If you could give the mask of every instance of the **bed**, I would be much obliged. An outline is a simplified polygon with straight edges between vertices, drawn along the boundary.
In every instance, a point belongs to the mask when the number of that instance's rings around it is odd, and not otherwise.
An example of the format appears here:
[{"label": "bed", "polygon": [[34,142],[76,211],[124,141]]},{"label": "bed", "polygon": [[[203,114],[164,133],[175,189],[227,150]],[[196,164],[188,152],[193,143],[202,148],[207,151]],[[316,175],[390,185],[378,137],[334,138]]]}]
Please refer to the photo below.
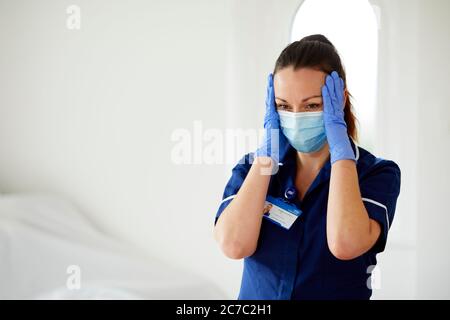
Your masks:
[{"label": "bed", "polygon": [[90,220],[69,201],[53,195],[32,193],[0,194],[0,299],[225,299],[225,294],[216,286],[201,276],[162,262],[145,254],[130,246],[100,232]]}]

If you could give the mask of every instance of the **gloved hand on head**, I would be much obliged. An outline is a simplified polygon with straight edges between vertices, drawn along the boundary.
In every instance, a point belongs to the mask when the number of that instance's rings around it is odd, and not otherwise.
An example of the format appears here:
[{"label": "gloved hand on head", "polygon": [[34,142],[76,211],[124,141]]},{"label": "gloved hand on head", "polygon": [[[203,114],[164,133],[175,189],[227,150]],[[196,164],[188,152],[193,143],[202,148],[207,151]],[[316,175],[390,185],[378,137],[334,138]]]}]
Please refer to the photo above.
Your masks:
[{"label": "gloved hand on head", "polygon": [[344,93],[344,81],[339,77],[338,72],[334,71],[326,77],[325,85],[322,88],[322,95],[324,107],[323,115],[326,135],[329,146],[331,164],[339,160],[347,159],[356,161],[354,152],[351,146],[350,140],[347,131],[347,126],[344,117],[345,98]]},{"label": "gloved hand on head", "polygon": [[266,97],[265,105],[266,109],[264,120],[264,138],[261,144],[255,153],[255,157],[270,157],[277,166],[279,161],[283,159],[287,152],[290,146],[286,138],[280,128],[280,120],[279,115],[276,109],[272,72],[268,77]]}]

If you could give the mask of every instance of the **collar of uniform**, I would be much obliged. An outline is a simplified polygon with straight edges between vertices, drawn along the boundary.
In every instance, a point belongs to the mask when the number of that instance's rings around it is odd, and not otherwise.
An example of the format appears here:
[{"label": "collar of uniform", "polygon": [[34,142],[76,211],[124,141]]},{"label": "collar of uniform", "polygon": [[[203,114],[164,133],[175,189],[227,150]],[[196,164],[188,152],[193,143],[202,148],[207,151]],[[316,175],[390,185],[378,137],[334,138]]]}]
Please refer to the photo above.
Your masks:
[{"label": "collar of uniform", "polygon": [[356,164],[358,164],[359,157],[360,155],[360,151],[357,145],[351,137],[349,137],[351,145],[355,155]]},{"label": "collar of uniform", "polygon": [[[281,189],[280,192],[283,195],[288,188],[295,188],[296,162],[297,152],[291,145],[288,151],[283,162],[279,162],[279,172],[278,174],[280,181],[279,181]],[[307,193],[309,193],[324,181],[328,181],[330,177],[331,173],[331,161],[329,156],[327,160],[312,183]],[[356,164],[358,164],[359,154],[359,148],[355,143],[352,138],[349,137],[350,143],[352,148],[355,155]]]}]

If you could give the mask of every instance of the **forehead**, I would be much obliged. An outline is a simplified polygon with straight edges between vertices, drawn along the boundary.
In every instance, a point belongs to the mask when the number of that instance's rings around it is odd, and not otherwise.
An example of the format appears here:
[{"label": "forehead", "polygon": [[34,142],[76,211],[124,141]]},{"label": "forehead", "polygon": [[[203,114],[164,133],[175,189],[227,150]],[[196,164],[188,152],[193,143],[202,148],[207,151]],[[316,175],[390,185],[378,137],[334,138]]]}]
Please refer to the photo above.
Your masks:
[{"label": "forehead", "polygon": [[322,86],[325,83],[326,73],[321,71],[308,68],[301,68],[294,71],[293,67],[288,67],[280,70],[274,75],[274,84],[275,96],[290,101],[300,101],[304,98],[314,95],[320,95]]}]

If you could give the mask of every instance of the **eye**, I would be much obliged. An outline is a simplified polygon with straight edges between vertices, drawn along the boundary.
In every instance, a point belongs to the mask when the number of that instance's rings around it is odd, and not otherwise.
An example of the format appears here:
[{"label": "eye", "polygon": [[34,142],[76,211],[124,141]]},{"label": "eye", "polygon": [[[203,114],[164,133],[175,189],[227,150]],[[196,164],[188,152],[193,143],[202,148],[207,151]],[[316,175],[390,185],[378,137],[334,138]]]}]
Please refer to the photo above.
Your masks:
[{"label": "eye", "polygon": [[277,108],[282,110],[286,110],[290,109],[290,107],[286,105],[280,104],[279,105],[278,103]]},{"label": "eye", "polygon": [[308,104],[307,106],[306,104],[306,109],[316,109],[320,107],[320,104]]}]

